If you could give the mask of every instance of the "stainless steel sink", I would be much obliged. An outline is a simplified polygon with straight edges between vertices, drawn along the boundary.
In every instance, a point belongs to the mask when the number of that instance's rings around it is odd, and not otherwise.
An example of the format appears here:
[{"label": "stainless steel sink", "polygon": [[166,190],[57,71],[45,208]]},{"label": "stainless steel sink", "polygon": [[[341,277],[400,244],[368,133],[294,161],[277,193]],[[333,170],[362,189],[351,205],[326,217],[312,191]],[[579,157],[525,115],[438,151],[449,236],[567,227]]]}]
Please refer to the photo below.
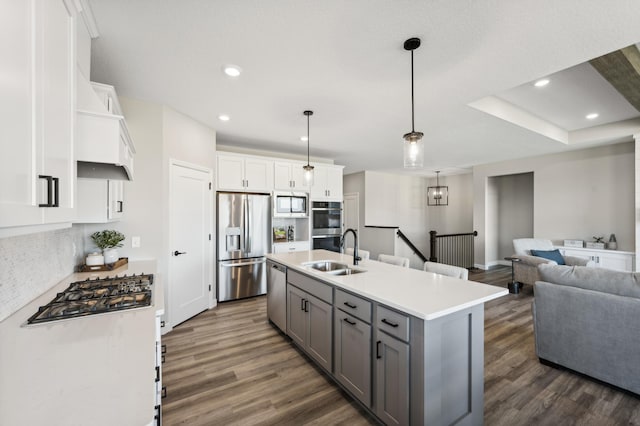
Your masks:
[{"label": "stainless steel sink", "polygon": [[365,270],[351,268],[347,264],[335,261],[327,260],[328,261],[323,261],[307,262],[302,265],[307,266],[318,271],[325,272],[332,275],[348,275],[366,272]]},{"label": "stainless steel sink", "polygon": [[348,268],[348,265],[340,262],[332,261],[318,261],[305,263],[302,265],[308,266],[319,271],[326,272],[334,271],[339,270],[343,270]]}]

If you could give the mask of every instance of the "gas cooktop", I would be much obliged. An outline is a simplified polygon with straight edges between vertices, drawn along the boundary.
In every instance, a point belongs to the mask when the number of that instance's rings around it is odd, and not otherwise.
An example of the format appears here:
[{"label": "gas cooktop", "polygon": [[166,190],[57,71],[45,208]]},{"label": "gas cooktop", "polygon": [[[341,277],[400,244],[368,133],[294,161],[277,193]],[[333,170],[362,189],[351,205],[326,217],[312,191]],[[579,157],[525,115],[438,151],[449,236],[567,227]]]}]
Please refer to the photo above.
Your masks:
[{"label": "gas cooktop", "polygon": [[152,300],[152,294],[153,274],[140,274],[127,276],[80,281],[71,283],[67,289],[56,295],[53,300],[38,309],[36,313],[27,320],[28,325],[64,319],[149,306]]}]

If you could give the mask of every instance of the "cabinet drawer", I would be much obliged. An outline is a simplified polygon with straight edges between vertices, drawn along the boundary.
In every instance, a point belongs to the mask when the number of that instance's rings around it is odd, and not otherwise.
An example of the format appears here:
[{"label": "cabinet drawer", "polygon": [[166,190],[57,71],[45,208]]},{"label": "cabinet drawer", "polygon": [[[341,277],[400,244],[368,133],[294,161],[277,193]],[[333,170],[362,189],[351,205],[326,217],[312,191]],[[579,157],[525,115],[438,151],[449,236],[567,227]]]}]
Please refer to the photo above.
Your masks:
[{"label": "cabinet drawer", "polygon": [[328,303],[333,304],[333,296],[332,287],[328,285],[299,273],[289,268],[287,271],[287,282]]},{"label": "cabinet drawer", "polygon": [[338,289],[336,289],[335,298],[335,306],[341,310],[350,314],[368,323],[371,323],[371,302],[368,301],[362,298],[351,294]]},{"label": "cabinet drawer", "polygon": [[407,315],[396,312],[382,306],[377,306],[376,327],[390,335],[407,342],[409,341],[409,318]]}]

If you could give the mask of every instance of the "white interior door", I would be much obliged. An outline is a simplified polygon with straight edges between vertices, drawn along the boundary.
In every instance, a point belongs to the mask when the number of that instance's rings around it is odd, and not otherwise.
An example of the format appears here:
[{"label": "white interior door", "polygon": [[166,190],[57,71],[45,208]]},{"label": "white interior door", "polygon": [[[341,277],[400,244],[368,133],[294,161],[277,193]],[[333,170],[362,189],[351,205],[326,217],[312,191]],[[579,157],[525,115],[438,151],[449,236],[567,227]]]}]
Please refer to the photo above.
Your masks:
[{"label": "white interior door", "polygon": [[[350,228],[356,230],[360,237],[359,220],[359,193],[350,193],[344,195],[343,210],[343,231]],[[353,247],[354,242],[351,235],[348,235],[344,247]]]},{"label": "white interior door", "polygon": [[343,216],[344,219],[343,228],[344,229],[352,228],[359,232],[359,193],[350,193],[344,195]]},{"label": "white interior door", "polygon": [[169,298],[169,321],[172,327],[207,309],[211,300],[210,293],[213,281],[212,224],[212,198],[210,186],[212,171],[172,161],[170,179],[170,251],[168,292]]}]

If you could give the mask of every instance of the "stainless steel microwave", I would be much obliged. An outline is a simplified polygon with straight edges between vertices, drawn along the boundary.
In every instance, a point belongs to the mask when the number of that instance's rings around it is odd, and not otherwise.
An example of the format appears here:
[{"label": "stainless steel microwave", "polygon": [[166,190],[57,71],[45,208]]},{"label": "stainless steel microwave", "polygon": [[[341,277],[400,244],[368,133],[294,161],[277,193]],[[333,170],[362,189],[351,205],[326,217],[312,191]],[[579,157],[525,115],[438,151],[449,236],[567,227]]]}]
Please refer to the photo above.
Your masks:
[{"label": "stainless steel microwave", "polygon": [[308,217],[308,194],[299,192],[275,192],[273,198],[273,204],[274,208],[273,217]]}]

